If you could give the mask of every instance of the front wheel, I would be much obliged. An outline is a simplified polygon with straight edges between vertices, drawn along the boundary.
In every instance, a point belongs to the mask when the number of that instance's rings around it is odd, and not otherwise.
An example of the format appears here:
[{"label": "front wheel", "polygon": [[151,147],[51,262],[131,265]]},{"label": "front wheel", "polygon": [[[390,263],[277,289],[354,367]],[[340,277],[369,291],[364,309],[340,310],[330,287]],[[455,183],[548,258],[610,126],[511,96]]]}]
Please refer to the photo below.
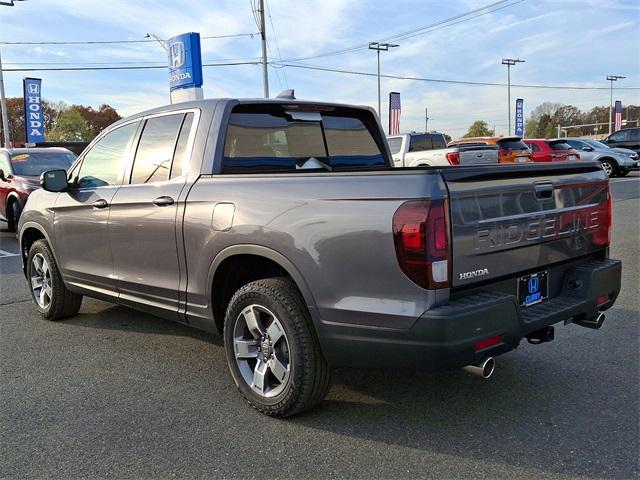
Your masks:
[{"label": "front wheel", "polygon": [[240,392],[251,405],[259,411],[271,416],[287,417],[311,408],[323,399],[329,387],[330,379],[330,369],[323,355],[307,309],[301,296],[293,282],[285,278],[270,278],[249,283],[236,292],[230,302],[225,315],[224,334],[225,349],[231,374]]},{"label": "front wheel", "polygon": [[601,164],[608,178],[609,177],[614,177],[616,174],[616,168],[615,164],[610,160],[606,159],[601,161]]},{"label": "front wheel", "polygon": [[57,320],[72,316],[78,313],[82,300],[82,296],[68,290],[63,281],[51,249],[46,240],[38,240],[30,247],[27,263],[27,277],[30,283],[31,294],[36,307],[44,319],[51,320]]}]

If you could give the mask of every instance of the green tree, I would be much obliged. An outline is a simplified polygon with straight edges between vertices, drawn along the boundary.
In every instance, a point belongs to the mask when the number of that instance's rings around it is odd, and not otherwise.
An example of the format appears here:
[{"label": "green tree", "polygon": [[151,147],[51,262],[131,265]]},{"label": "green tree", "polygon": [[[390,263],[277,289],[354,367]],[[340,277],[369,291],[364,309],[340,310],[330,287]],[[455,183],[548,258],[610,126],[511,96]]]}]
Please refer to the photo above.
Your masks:
[{"label": "green tree", "polygon": [[47,140],[58,141],[90,141],[93,137],[91,131],[86,121],[80,113],[75,108],[69,108],[59,114],[54,127],[47,136]]},{"label": "green tree", "polygon": [[470,126],[467,133],[462,137],[465,138],[476,137],[493,136],[495,132],[489,129],[487,122],[480,120],[475,120]]}]

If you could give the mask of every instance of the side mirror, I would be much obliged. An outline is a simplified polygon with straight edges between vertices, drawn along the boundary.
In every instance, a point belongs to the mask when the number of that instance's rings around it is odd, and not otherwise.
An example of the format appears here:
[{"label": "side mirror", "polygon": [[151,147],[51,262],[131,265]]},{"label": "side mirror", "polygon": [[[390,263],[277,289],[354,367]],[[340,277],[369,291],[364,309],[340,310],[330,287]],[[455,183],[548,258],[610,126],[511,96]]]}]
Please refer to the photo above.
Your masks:
[{"label": "side mirror", "polygon": [[43,172],[40,177],[40,183],[43,189],[50,192],[60,192],[64,191],[68,188],[67,171],[60,169],[58,170],[54,170]]},{"label": "side mirror", "polygon": [[581,149],[584,151],[588,151],[589,152],[594,150],[593,147],[589,146],[585,146]]}]

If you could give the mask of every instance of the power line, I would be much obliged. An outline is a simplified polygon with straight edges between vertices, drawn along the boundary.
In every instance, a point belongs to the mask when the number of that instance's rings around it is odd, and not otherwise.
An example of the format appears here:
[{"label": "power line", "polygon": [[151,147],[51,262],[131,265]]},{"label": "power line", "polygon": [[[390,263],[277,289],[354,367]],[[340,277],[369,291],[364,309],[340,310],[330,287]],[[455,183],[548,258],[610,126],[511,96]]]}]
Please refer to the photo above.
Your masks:
[{"label": "power line", "polygon": [[[116,66],[94,67],[50,67],[44,68],[40,67],[30,68],[6,68],[2,71],[9,72],[20,72],[43,71],[92,71],[115,70],[134,70],[157,69],[167,69],[168,65],[133,65],[129,66]],[[204,67],[239,66],[240,65],[257,65],[263,63],[260,61],[251,61],[249,62],[239,62],[217,63],[208,63],[201,65]]]},{"label": "power line", "polygon": [[[467,85],[480,86],[487,86],[506,87],[507,83],[489,82],[483,82],[456,80],[394,75],[385,74],[380,76],[386,78],[400,80],[406,80],[438,83]],[[376,73],[349,70],[312,65],[280,62],[271,62],[276,63],[282,66],[305,69],[363,76],[376,77]],[[513,87],[528,88],[551,89],[576,90],[609,90],[609,87],[586,87],[563,85],[520,84],[512,84]],[[640,87],[621,87],[616,90],[640,90]]]},{"label": "power line", "polygon": [[[525,0],[500,0],[500,1],[492,3],[476,9],[426,25],[382,39],[384,41],[397,41],[402,39],[427,33],[444,28],[488,14],[514,5]],[[344,49],[326,52],[300,58],[292,59],[286,59],[283,61],[298,61],[345,54],[363,50],[368,48],[368,43],[351,46]],[[507,2],[514,2],[494,9],[493,8]],[[446,25],[455,20],[459,21]],[[474,15],[479,12],[481,13]]]},{"label": "power line", "polygon": [[[0,41],[0,45],[83,45],[106,44],[122,44],[143,43],[154,42],[157,40],[151,39],[141,39],[139,40],[116,40],[94,41],[44,41],[40,42],[30,41],[24,41],[12,42]],[[236,37],[249,36],[252,38],[260,33],[238,33],[236,34],[209,36],[200,36],[201,40],[232,38]]]}]

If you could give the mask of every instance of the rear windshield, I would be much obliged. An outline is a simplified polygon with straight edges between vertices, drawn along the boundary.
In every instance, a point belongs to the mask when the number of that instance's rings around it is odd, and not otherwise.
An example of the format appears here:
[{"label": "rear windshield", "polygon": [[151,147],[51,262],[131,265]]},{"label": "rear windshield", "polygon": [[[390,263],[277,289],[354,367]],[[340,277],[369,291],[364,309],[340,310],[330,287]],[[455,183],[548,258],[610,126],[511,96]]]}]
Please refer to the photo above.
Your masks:
[{"label": "rear windshield", "polygon": [[416,135],[410,135],[410,141],[409,152],[424,151],[436,149],[442,149],[447,147],[446,142],[442,134],[420,134]]},{"label": "rear windshield", "polygon": [[563,142],[548,142],[548,144],[552,150],[568,150],[572,149],[572,146],[567,143]]},{"label": "rear windshield", "polygon": [[527,145],[521,140],[500,140],[496,142],[502,149],[509,150],[524,150],[528,149]]},{"label": "rear windshield", "polygon": [[44,151],[40,152],[18,153],[9,156],[14,174],[22,176],[38,176],[45,171],[61,169],[66,170],[71,166],[76,157],[72,152],[51,152]]},{"label": "rear windshield", "polygon": [[286,106],[244,105],[235,108],[230,117],[225,142],[222,173],[243,173],[288,172],[316,170],[378,168],[388,165],[371,131],[377,127],[372,116],[360,110],[332,108],[321,112],[295,112],[286,110]]}]

